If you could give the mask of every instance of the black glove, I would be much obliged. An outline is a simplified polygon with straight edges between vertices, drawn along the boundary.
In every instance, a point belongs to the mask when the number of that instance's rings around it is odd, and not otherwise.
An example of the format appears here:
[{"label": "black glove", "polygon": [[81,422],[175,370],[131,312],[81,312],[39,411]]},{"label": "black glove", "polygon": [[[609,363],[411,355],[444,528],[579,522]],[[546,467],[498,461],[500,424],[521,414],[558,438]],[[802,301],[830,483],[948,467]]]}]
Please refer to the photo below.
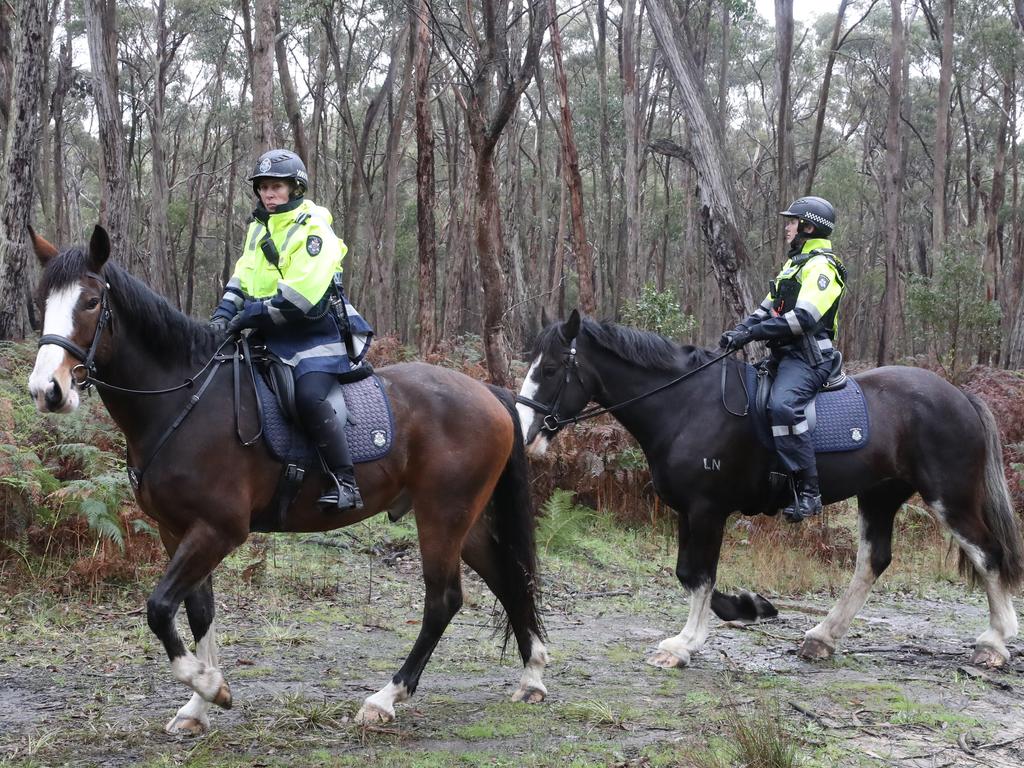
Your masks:
[{"label": "black glove", "polygon": [[719,346],[727,351],[738,350],[753,340],[753,336],[750,330],[743,326],[738,326],[734,330],[725,332],[720,339]]},{"label": "black glove", "polygon": [[214,316],[208,323],[208,327],[212,330],[220,334],[226,334],[228,325],[229,322],[227,318],[222,316]]},{"label": "black glove", "polygon": [[239,312],[226,324],[226,333],[229,335],[239,334],[241,331],[250,326],[250,318],[243,312]]}]

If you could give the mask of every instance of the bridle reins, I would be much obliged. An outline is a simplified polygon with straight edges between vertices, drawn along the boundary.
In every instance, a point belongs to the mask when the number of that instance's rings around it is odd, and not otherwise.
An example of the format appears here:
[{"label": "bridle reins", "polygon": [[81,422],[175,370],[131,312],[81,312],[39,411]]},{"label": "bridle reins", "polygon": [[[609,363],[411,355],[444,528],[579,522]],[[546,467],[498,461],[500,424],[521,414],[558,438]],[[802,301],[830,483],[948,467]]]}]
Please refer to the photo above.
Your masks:
[{"label": "bridle reins", "polygon": [[[128,467],[129,477],[137,490],[145,470],[162,447],[199,401],[213,380],[221,364],[232,361],[234,371],[234,390],[236,434],[244,446],[254,445],[263,434],[263,410],[256,383],[248,340],[242,335],[232,335],[225,339],[198,371],[178,385],[162,389],[144,390],[121,387],[97,378],[95,358],[103,333],[113,320],[108,295],[110,285],[101,275],[88,270],[84,275],[98,282],[101,286],[100,313],[89,348],[85,349],[68,338],[58,334],[44,334],[40,338],[37,346],[55,345],[64,349],[81,362],[72,368],[71,375],[76,386],[83,392],[93,386],[135,396],[155,396],[193,388],[197,378],[210,369],[198,390],[189,400],[182,411],[161,435],[150,455],[139,468]],[[241,434],[240,411],[240,363],[247,362],[253,389],[256,395],[259,418],[259,429],[255,436],[247,439]],[[235,346],[231,353],[222,352],[229,343]],[[80,379],[76,372],[83,372]]]},{"label": "bridle reins", "polygon": [[718,362],[722,361],[737,350],[729,349],[720,355],[651,390],[610,406],[601,406],[583,411],[572,417],[561,418],[557,415],[563,394],[573,375],[582,385],[577,358],[576,336],[569,340],[569,348],[566,354],[565,374],[556,391],[552,402],[548,404],[520,395],[516,395],[516,402],[527,406],[539,413],[544,414],[543,427],[552,433],[568,424],[573,424],[615,411],[656,394],[677,384]]}]

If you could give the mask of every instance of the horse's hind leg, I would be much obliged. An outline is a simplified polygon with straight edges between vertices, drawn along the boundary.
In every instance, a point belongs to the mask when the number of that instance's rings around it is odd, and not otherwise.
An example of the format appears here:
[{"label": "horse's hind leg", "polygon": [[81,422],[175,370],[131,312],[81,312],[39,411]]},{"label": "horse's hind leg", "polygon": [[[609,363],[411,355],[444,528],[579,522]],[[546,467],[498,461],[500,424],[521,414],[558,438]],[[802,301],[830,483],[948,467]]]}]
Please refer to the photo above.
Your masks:
[{"label": "horse's hind leg", "polygon": [[445,512],[417,499],[414,502],[422,558],[425,587],[425,600],[423,618],[419,634],[407,659],[388,685],[366,699],[356,716],[358,723],[389,722],[395,719],[394,704],[406,700],[414,693],[423,670],[433,651],[451,620],[461,607],[463,600],[460,567],[460,549],[473,516],[467,511],[464,519],[455,525],[444,525],[441,519]]},{"label": "horse's hind leg", "polygon": [[843,596],[822,622],[805,633],[805,638],[799,653],[802,658],[816,660],[831,657],[839,640],[846,634],[853,619],[863,606],[874,583],[891,562],[892,531],[895,514],[911,494],[910,488],[901,483],[887,483],[860,494],[858,500],[860,519],[860,537],[854,574]]},{"label": "horse's hind leg", "polygon": [[548,694],[543,681],[543,672],[549,660],[546,648],[541,639],[542,632],[537,620],[534,585],[526,583],[527,577],[516,560],[507,556],[496,539],[489,533],[486,512],[467,536],[461,555],[469,566],[480,575],[504,608],[512,633],[515,637],[524,666],[524,670],[518,689],[512,694],[512,701],[541,702]]},{"label": "horse's hind leg", "polygon": [[[211,575],[184,599],[189,625],[196,642],[196,656],[200,662],[212,668],[218,668],[216,637],[213,624],[215,607]],[[165,731],[170,734],[181,734],[198,735],[209,729],[209,713],[210,703],[194,692],[189,700],[165,726]]]}]

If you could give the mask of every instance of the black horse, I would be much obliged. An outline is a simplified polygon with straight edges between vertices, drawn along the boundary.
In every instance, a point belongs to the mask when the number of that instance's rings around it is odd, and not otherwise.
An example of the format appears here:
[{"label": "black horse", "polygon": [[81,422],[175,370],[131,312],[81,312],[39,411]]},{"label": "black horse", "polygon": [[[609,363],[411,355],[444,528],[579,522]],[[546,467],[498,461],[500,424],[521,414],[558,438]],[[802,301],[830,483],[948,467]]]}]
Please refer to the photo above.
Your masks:
[{"label": "black horse", "polygon": [[[751,621],[776,612],[765,600],[722,595],[714,587],[725,522],[731,512],[776,514],[769,477],[773,454],[759,443],[750,417],[740,417],[740,403],[724,406],[719,366],[725,365],[734,382],[743,374],[743,363],[729,357],[715,364],[716,355],[706,350],[675,344],[658,335],[581,318],[575,310],[568,321],[547,326],[536,341],[535,355],[519,396],[520,422],[529,451],[542,452],[554,435],[592,400],[606,407],[630,402],[612,413],[638,441],[649,463],[656,492],[679,513],[678,579],[692,594],[688,622],[680,634],[662,641],[648,663],[661,667],[685,666],[707,640],[709,608],[722,619]],[[998,668],[1010,660],[1006,642],[1017,634],[1018,624],[1010,592],[1024,577],[1021,537],[1003,473],[1001,448],[994,418],[983,402],[923,368],[880,367],[855,377],[865,395],[873,433],[867,446],[851,452],[818,454],[818,466],[826,504],[857,496],[860,516],[860,539],[854,575],[843,597],[822,622],[807,632],[800,653],[808,659],[829,658],[865,601],[871,586],[890,563],[893,520],[901,505],[916,491],[948,527],[960,548],[961,571],[974,572],[987,589],[991,626],[977,638],[971,662]],[[649,396],[644,395],[688,373],[694,374]]]},{"label": "black horse", "polygon": [[[236,436],[231,365],[214,366],[214,377],[196,376],[196,387],[177,387],[225,346],[225,339],[174,309],[160,296],[107,260],[111,244],[104,229],[95,228],[88,251],[73,247],[58,255],[53,247],[33,234],[37,255],[46,267],[40,287],[45,330],[28,387],[40,411],[67,412],[79,405],[78,391],[88,373],[107,383],[96,385],[106,407],[126,438],[130,464],[145,469],[135,493],[140,507],[156,521],[171,562],[147,604],[149,626],[165,646],[174,676],[196,692],[165,727],[169,733],[206,731],[210,703],[229,708],[232,694],[217,663],[212,571],[273,508],[281,467],[262,442],[244,446]],[[391,401],[395,425],[392,448],[384,458],[357,467],[366,508],[342,513],[326,512],[315,504],[327,481],[323,473],[308,471],[280,531],[320,531],[348,525],[387,509],[399,515],[412,508],[417,526],[426,592],[422,628],[409,656],[387,686],[364,700],[357,721],[393,720],[395,703],[411,697],[431,653],[462,602],[460,558],[481,575],[507,612],[507,632],[516,638],[525,669],[513,699],[534,702],[545,697],[542,674],[547,658],[536,602],[536,565],[528,471],[523,441],[518,434],[512,393],[487,386],[455,371],[420,363],[383,367],[378,373]],[[175,614],[183,601],[196,646],[195,655],[186,648],[175,626]],[[257,432],[252,394],[241,391],[242,433]],[[169,390],[157,397],[145,397],[132,390]],[[200,401],[192,397],[208,387]]]}]

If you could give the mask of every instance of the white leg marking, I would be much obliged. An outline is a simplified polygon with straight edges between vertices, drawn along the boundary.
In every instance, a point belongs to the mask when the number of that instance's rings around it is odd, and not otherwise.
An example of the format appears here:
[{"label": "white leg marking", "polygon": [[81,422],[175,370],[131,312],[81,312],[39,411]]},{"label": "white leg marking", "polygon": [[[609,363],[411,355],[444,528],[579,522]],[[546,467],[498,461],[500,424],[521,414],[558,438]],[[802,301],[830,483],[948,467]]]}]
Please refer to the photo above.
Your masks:
[{"label": "white leg marking", "polygon": [[[68,337],[73,333],[73,312],[82,289],[80,285],[76,284],[53,292],[47,299],[43,334],[53,334]],[[40,411],[45,409],[45,395],[53,386],[53,380],[58,369],[64,362],[66,354],[64,348],[51,344],[44,344],[38,351],[35,365],[29,379],[29,390]],[[73,410],[78,404],[78,392],[71,389],[62,412]]]},{"label": "white leg marking", "polygon": [[689,664],[691,654],[697,652],[704,646],[709,632],[710,604],[714,585],[709,583],[694,590],[691,596],[690,609],[686,625],[678,635],[661,641],[658,646],[659,650],[668,652],[677,657],[683,662],[682,667]]},{"label": "white leg marking", "polygon": [[184,656],[176,658],[172,663],[172,675],[178,680],[188,685],[206,701],[214,701],[224,684],[223,676],[216,667],[210,666],[191,653],[187,652]]},{"label": "white leg marking", "polygon": [[406,700],[410,697],[408,690],[404,684],[398,685],[392,682],[379,691],[367,698],[355,718],[357,723],[389,722],[395,719],[394,704]]},{"label": "white leg marking", "polygon": [[845,635],[853,619],[863,606],[873,585],[877,578],[871,567],[871,545],[867,538],[865,520],[860,518],[860,537],[854,574],[844,594],[822,622],[805,633],[805,639],[815,640],[825,644],[829,649],[834,649],[837,641]]},{"label": "white leg marking", "polygon": [[548,693],[542,679],[544,670],[550,659],[545,646],[537,636],[531,633],[531,655],[525,666],[518,690],[512,696],[512,701],[526,701],[531,703],[543,700]]},{"label": "white leg marking", "polygon": [[[178,711],[165,726],[165,731],[170,734],[183,733],[195,734],[207,731],[209,727],[209,715],[210,703],[197,692],[192,694],[190,700],[182,707]],[[214,669],[218,666],[216,641],[214,624],[212,622],[207,632],[197,643],[196,656],[199,661]]]},{"label": "white leg marking", "polygon": [[[540,359],[540,355],[531,365],[525,377],[519,394],[523,397],[533,399],[539,388],[539,373],[537,369]],[[529,432],[539,415],[533,408],[517,402],[516,409],[519,415],[520,424],[524,442],[529,443]]]}]

